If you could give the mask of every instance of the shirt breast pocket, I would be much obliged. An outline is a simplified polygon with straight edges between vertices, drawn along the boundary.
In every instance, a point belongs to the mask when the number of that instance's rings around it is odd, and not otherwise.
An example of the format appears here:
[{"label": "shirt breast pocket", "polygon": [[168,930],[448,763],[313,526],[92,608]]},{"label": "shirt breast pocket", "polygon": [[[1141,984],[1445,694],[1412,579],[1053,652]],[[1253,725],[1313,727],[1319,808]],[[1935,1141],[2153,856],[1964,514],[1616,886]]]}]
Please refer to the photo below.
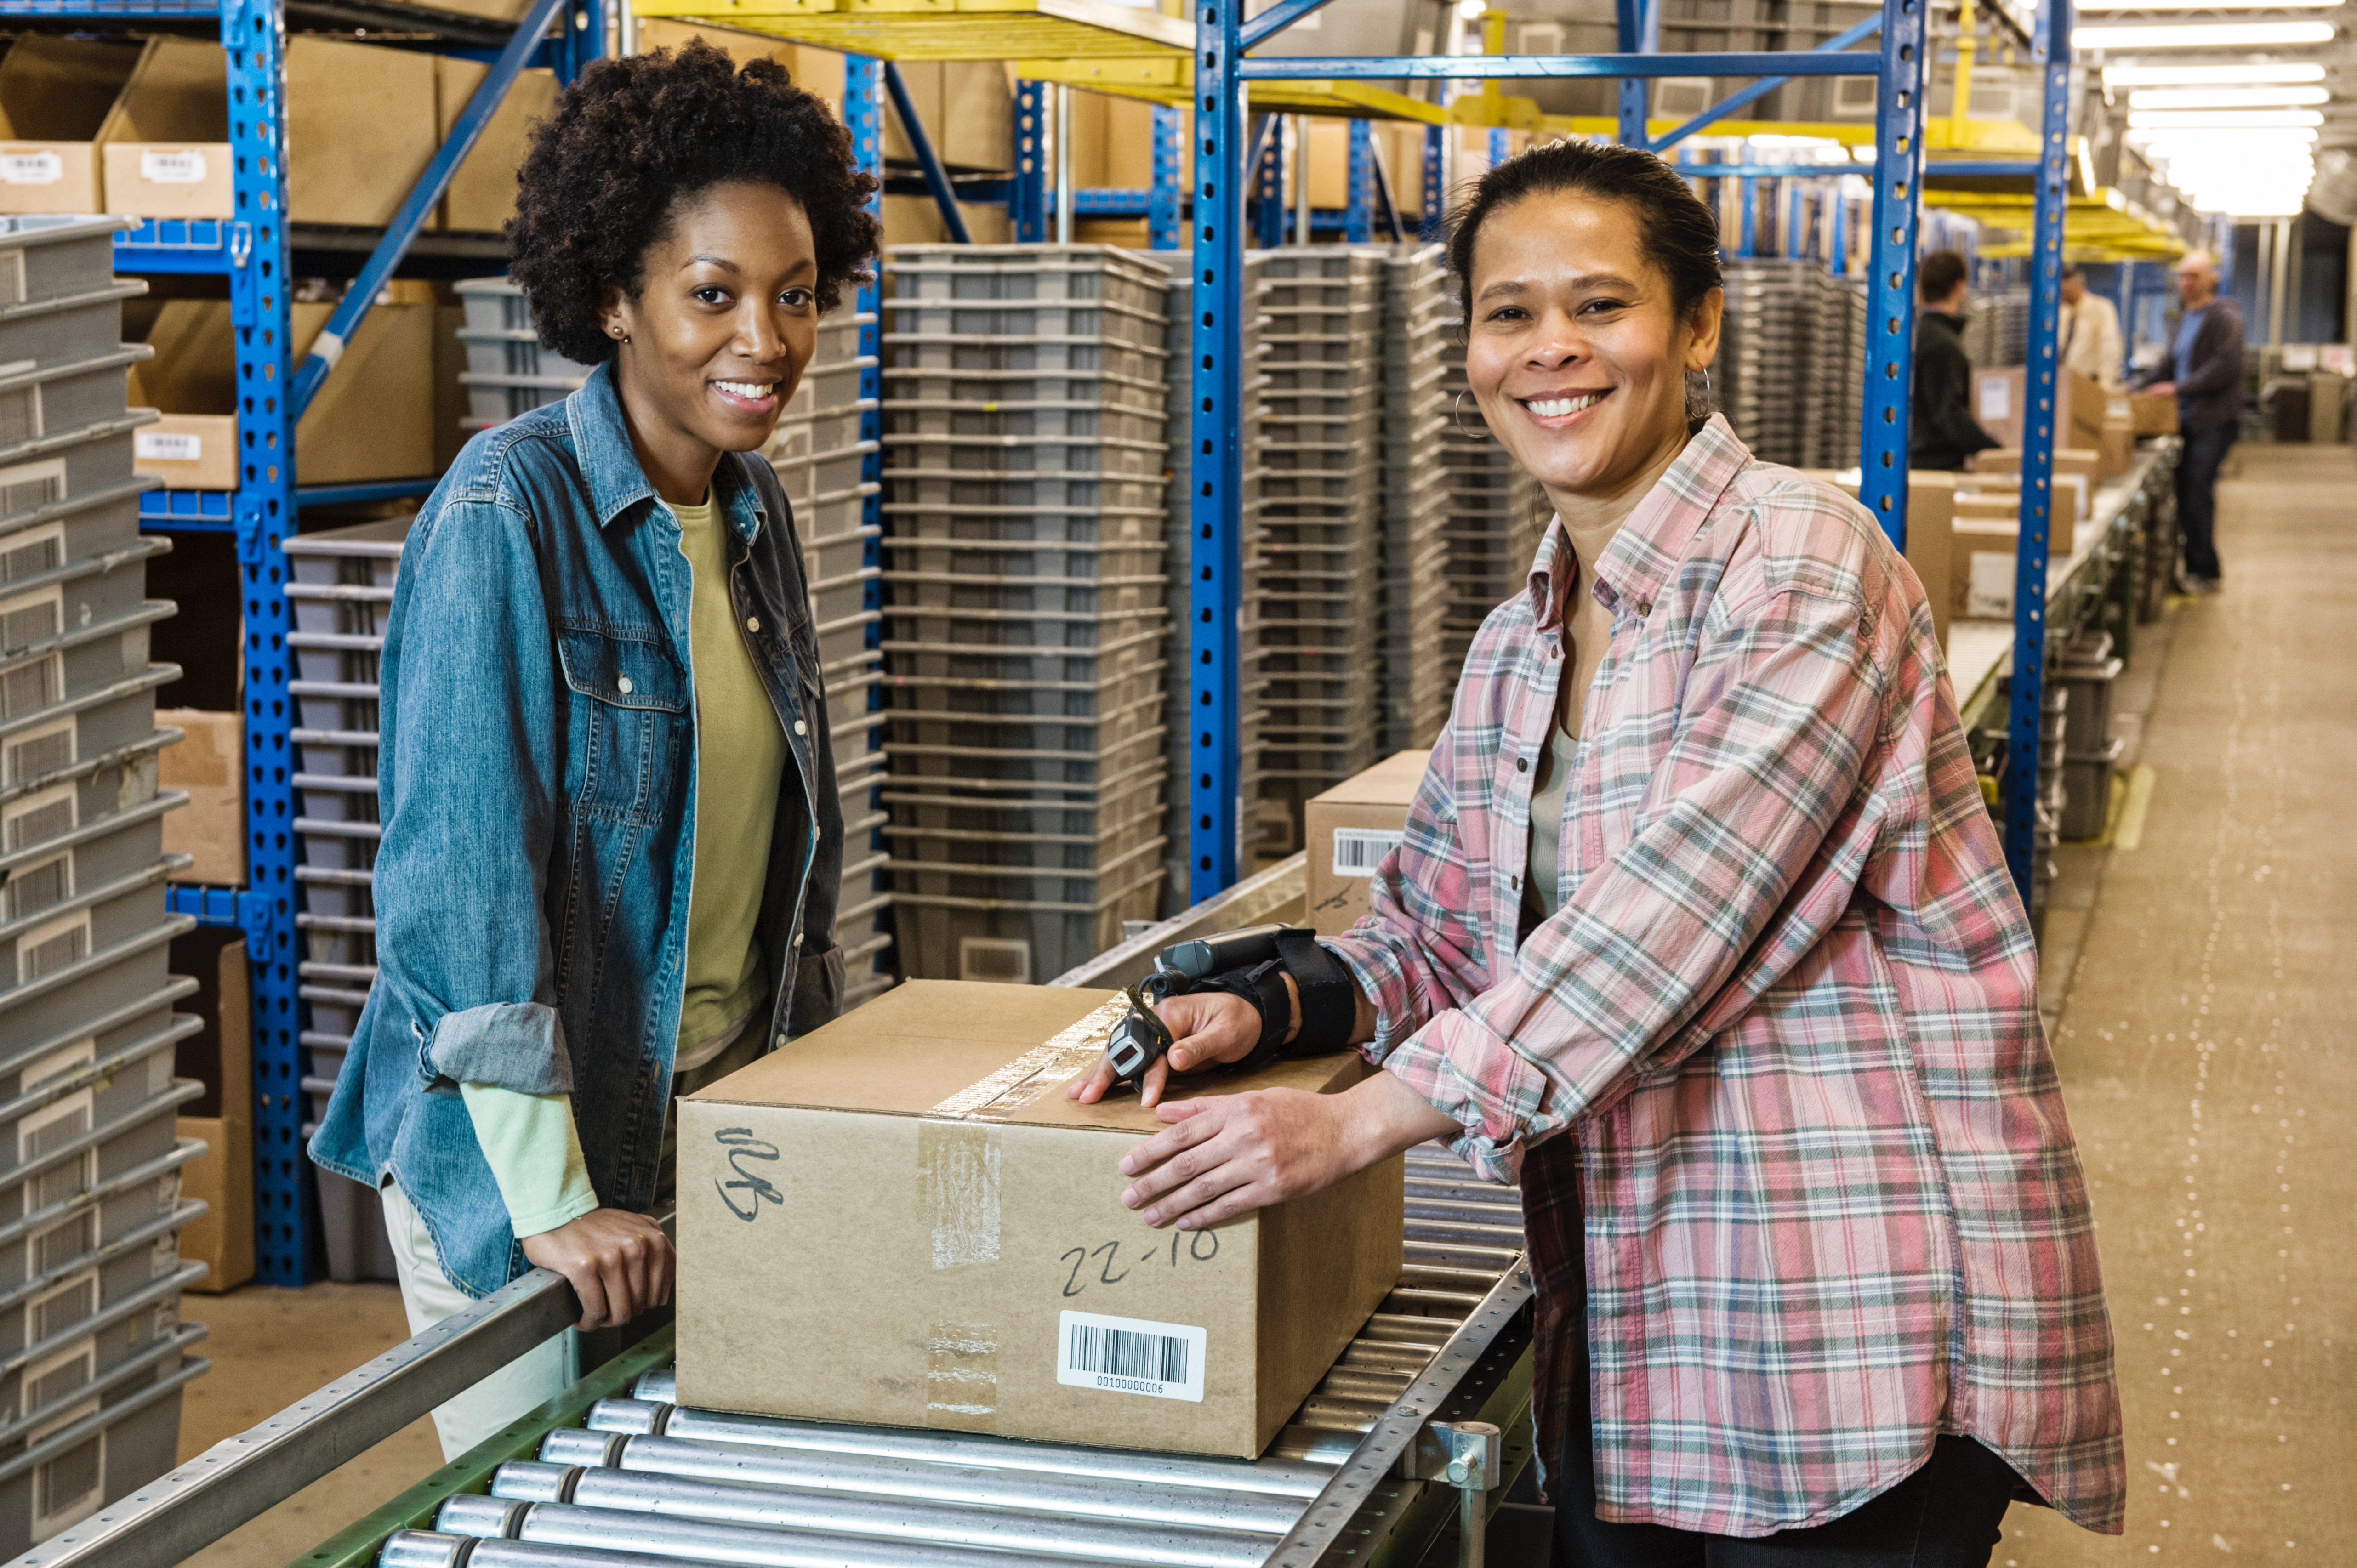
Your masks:
[{"label": "shirt breast pocket", "polygon": [[566,684],[580,700],[574,706],[584,725],[580,743],[569,750],[576,772],[573,792],[576,807],[587,816],[644,825],[670,795],[669,781],[683,744],[689,703],[689,677],[660,634],[567,628],[559,632],[558,650]]}]

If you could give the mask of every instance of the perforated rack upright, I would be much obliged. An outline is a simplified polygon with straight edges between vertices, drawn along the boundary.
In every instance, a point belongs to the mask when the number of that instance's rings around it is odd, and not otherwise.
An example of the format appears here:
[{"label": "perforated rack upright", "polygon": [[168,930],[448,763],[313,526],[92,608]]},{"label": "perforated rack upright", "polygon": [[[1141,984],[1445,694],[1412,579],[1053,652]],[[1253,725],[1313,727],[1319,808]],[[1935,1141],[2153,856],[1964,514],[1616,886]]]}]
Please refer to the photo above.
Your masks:
[{"label": "perforated rack upright", "polygon": [[239,484],[232,491],[150,491],[143,501],[142,524],[158,531],[233,533],[242,594],[246,886],[172,889],[175,910],[244,932],[253,968],[256,1277],[268,1283],[300,1285],[317,1273],[302,1143],[304,1066],[296,969],[295,799],[284,542],[302,505],[422,494],[425,481],[300,489],[293,458],[297,422],[507,91],[527,66],[547,66],[564,81],[604,50],[606,0],[534,0],[514,26],[384,0],[371,0],[378,21],[395,19],[444,51],[487,59],[487,43],[505,36],[488,75],[385,231],[303,363],[291,359],[286,169],[285,0],[0,0],[0,21],[70,22],[95,31],[216,18],[226,59],[233,216],[223,220],[150,220],[117,238],[119,273],[221,275],[228,282],[234,338]]}]

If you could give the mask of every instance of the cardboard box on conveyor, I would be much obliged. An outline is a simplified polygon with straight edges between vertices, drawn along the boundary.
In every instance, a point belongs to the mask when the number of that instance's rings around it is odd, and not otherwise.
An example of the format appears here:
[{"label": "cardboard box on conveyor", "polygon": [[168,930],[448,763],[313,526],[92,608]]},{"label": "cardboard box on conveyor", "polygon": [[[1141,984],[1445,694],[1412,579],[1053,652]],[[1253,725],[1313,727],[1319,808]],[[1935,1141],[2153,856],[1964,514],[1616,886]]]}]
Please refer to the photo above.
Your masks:
[{"label": "cardboard box on conveyor", "polygon": [[[1123,1448],[1247,1456],[1261,1453],[1398,1281],[1402,1257],[1403,1164],[1392,1159],[1322,1192],[1193,1232],[1153,1229],[1120,1203],[1119,1156],[1164,1125],[1127,1092],[1090,1107],[1064,1097],[1069,1080],[1093,1065],[1125,1004],[1111,991],[914,980],[683,1101],[680,1112],[678,1373],[682,1404],[782,1416],[953,1430]],[[1186,1080],[1172,1100],[1277,1087],[1336,1093],[1372,1070],[1350,1053]]]}]

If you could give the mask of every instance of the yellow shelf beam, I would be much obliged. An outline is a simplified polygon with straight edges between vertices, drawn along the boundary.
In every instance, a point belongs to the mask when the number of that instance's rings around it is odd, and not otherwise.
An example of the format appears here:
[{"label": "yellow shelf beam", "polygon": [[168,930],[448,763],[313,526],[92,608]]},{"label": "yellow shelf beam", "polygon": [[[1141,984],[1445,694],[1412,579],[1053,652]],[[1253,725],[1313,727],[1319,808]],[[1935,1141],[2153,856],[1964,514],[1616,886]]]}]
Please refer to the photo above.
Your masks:
[{"label": "yellow shelf beam", "polygon": [[[1192,55],[1181,57],[1017,59],[1014,66],[1017,78],[1056,82],[1103,93],[1181,106],[1190,102],[1193,76]],[[1416,100],[1362,81],[1254,81],[1250,84],[1250,102],[1254,111],[1447,124],[1448,107]]]},{"label": "yellow shelf beam", "polygon": [[1033,57],[1071,59],[1191,57],[1195,34],[1190,23],[1154,11],[1094,0],[634,0],[634,14],[751,32],[831,49],[892,59],[999,60]]}]

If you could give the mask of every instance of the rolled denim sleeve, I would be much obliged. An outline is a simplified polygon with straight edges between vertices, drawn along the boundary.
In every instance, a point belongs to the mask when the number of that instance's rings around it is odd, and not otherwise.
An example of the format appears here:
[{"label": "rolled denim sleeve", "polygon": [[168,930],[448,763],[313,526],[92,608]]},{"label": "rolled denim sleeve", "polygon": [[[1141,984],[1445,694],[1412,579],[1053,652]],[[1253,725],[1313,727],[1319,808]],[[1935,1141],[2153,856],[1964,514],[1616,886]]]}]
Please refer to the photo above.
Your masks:
[{"label": "rolled denim sleeve", "polygon": [[412,1019],[421,1088],[455,1096],[461,1081],[537,1094],[572,1092],[572,1067],[554,999],[554,954],[543,904],[563,787],[563,753],[557,732],[559,678],[530,521],[514,506],[459,495],[413,528],[400,568],[381,670],[381,843],[374,880],[381,978]]}]

